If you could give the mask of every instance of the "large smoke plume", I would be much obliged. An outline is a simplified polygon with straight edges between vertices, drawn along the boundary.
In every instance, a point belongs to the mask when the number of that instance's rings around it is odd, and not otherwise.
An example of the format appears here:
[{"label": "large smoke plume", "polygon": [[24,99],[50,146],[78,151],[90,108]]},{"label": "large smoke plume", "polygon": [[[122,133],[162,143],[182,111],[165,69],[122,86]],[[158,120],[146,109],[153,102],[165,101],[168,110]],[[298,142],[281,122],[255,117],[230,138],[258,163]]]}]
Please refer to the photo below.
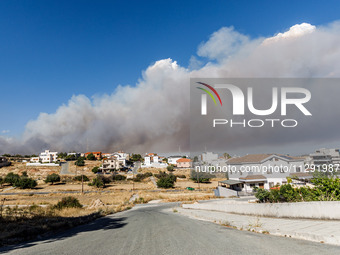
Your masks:
[{"label": "large smoke plume", "polygon": [[[287,31],[268,38],[253,38],[239,33],[231,27],[225,27],[213,33],[208,40],[198,47],[197,56],[192,56],[190,68],[181,67],[174,61],[170,59],[165,59],[157,61],[143,72],[142,77],[135,86],[120,86],[111,94],[99,97],[89,98],[83,95],[74,95],[67,104],[61,106],[52,114],[41,113],[37,119],[29,121],[21,138],[17,139],[0,136],[0,153],[36,153],[46,148],[61,151],[79,151],[92,150],[111,151],[120,149],[128,151],[139,152],[153,151],[166,152],[178,151],[179,146],[184,151],[188,151],[189,145],[189,77],[209,78],[228,77],[340,77],[340,23],[335,22],[326,26],[316,27],[305,23],[293,26]],[[279,142],[273,140],[273,146]]]}]

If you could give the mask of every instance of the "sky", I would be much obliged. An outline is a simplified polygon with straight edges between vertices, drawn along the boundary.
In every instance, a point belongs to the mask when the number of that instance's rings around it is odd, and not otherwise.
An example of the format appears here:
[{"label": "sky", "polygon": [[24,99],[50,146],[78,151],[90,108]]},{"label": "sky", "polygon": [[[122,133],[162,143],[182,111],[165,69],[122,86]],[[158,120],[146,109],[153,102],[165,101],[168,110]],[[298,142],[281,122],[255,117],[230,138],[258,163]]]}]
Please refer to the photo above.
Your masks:
[{"label": "sky", "polygon": [[[214,63],[220,61],[198,50],[211,38],[212,34],[224,27],[234,27],[234,30],[250,39],[269,37],[288,30],[291,26],[305,22],[317,26],[326,25],[339,19],[340,5],[337,1],[168,1],[34,1],[1,0],[0,5],[0,69],[1,107],[0,135],[8,141],[12,139],[20,139],[39,125],[28,124],[40,118],[42,113],[53,114],[61,107],[69,105],[71,97],[79,103],[79,95],[84,95],[83,101],[92,100],[89,105],[98,101],[103,105],[103,98],[118,96],[116,92],[122,88],[118,85],[129,88],[137,87],[146,80],[145,73],[152,73],[151,67],[160,60],[169,59],[176,61],[180,68],[191,69],[197,64],[201,66],[209,62]],[[51,142],[44,139],[34,150],[50,146]],[[88,144],[89,134],[80,138]],[[121,147],[129,148],[128,142],[122,142]],[[120,124],[117,119],[117,123],[110,124],[111,129]],[[110,132],[108,128],[97,128],[103,132]],[[70,120],[76,117],[76,113],[67,116]],[[84,143],[73,149],[84,149]],[[138,137],[139,144],[143,144],[143,138]],[[58,136],[60,130],[52,133]],[[1,150],[6,151],[5,144]],[[111,142],[117,142],[116,137]],[[95,144],[94,148],[101,147]],[[199,61],[189,61],[195,59]]]}]

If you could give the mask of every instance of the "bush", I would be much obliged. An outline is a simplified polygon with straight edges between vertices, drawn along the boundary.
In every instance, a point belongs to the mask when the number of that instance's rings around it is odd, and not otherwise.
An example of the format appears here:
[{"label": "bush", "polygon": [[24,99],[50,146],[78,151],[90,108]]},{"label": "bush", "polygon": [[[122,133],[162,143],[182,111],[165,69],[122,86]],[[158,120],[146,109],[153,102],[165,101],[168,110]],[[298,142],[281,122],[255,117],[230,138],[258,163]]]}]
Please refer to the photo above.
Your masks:
[{"label": "bush", "polygon": [[14,185],[20,178],[21,177],[17,174],[13,174],[15,173],[11,172],[9,173],[5,176],[4,183],[9,183],[7,184]]},{"label": "bush", "polygon": [[70,196],[66,197],[65,197],[54,206],[54,208],[60,210],[66,208],[80,208],[84,207],[82,206],[77,198]]},{"label": "bush", "polygon": [[115,181],[121,181],[126,180],[126,177],[122,175],[118,174],[117,175],[113,175],[112,180]]},{"label": "bush", "polygon": [[47,177],[45,181],[47,183],[51,183],[52,185],[56,182],[60,182],[60,176],[57,174],[53,173],[53,174],[47,176]]},{"label": "bush", "polygon": [[312,180],[315,186],[314,188],[305,187],[295,188],[289,184],[282,185],[277,189],[271,189],[270,191],[266,191],[262,189],[258,189],[255,194],[256,198],[258,198],[260,202],[269,202],[273,203],[278,202],[289,202],[312,201],[340,201],[340,181],[338,178],[328,177],[322,177],[320,178],[316,178]]},{"label": "bush", "polygon": [[267,202],[269,198],[270,194],[270,192],[264,189],[260,188],[259,188],[255,194],[255,197],[260,201],[258,202],[264,203],[262,202]]},{"label": "bush", "polygon": [[169,165],[168,167],[167,165],[167,169],[169,172],[173,172],[174,170],[174,166],[173,165]]},{"label": "bush", "polygon": [[90,180],[89,179],[86,175],[82,175],[74,177],[74,180],[77,181],[82,181],[82,180],[86,182]]},{"label": "bush", "polygon": [[99,171],[99,167],[97,166],[93,168],[92,171],[93,173],[97,174]]},{"label": "bush", "polygon": [[91,154],[89,154],[88,153],[87,160],[96,160],[96,158],[93,153],[89,153]]},{"label": "bush", "polygon": [[177,178],[176,176],[172,174],[168,174],[164,172],[160,172],[156,177],[160,179],[157,182],[157,187],[162,188],[173,188],[174,186],[175,181],[176,183]]},{"label": "bush", "polygon": [[19,178],[14,185],[16,186],[14,187],[17,187],[21,189],[31,189],[37,186],[37,182],[34,179],[23,176]]},{"label": "bush", "polygon": [[159,171],[159,173],[154,175],[156,176],[154,177],[159,178],[166,177],[169,175],[164,171]]},{"label": "bush", "polygon": [[85,161],[84,157],[80,157],[76,160],[75,165],[80,166],[85,166]]},{"label": "bush", "polygon": [[184,175],[176,175],[176,177],[181,178],[186,178],[186,175],[182,174]]},{"label": "bush", "polygon": [[190,179],[196,183],[198,182],[201,183],[206,183],[210,182],[211,177],[212,178],[215,178],[215,176],[209,173],[201,172],[197,172],[194,170],[192,170],[190,175]]},{"label": "bush", "polygon": [[150,177],[154,175],[150,172],[148,172],[141,174],[141,173],[136,175],[136,176],[133,180],[133,181],[138,182],[139,182],[149,177]]},{"label": "bush", "polygon": [[105,184],[103,180],[100,176],[97,176],[97,177],[93,179],[91,183],[89,183],[89,186],[94,186],[98,188],[104,188],[105,186]]},{"label": "bush", "polygon": [[174,186],[174,182],[173,177],[172,179],[169,175],[168,177],[164,177],[160,178],[157,182],[157,187],[160,188],[173,188]]}]

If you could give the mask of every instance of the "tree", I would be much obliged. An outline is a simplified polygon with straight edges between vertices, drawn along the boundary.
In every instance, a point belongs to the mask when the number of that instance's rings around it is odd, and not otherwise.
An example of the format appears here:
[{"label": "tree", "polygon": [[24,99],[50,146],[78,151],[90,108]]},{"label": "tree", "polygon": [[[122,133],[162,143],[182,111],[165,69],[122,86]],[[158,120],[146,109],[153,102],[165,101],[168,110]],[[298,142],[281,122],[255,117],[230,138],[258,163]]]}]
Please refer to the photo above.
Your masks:
[{"label": "tree", "polygon": [[142,156],[139,154],[132,154],[131,158],[129,159],[133,162],[138,161],[140,161],[142,160]]},{"label": "tree", "polygon": [[21,176],[16,182],[14,185],[16,186],[14,187],[17,187],[21,189],[31,189],[37,186],[37,182],[34,179],[26,177],[27,176]]},{"label": "tree", "polygon": [[257,190],[255,194],[255,197],[260,201],[258,202],[264,203],[262,202],[267,202],[269,198],[270,194],[270,192],[264,189],[260,188],[258,189]]},{"label": "tree", "polygon": [[175,181],[176,183],[177,178],[176,176],[172,174],[168,174],[164,172],[160,172],[159,174],[155,175],[155,176],[160,179],[157,182],[157,187],[162,188],[173,188],[174,186]]},{"label": "tree", "polygon": [[88,153],[87,160],[96,160],[96,158],[94,154],[93,153],[90,153],[89,155]]},{"label": "tree", "polygon": [[76,160],[75,165],[80,166],[85,166],[85,162],[84,157],[80,157]]},{"label": "tree", "polygon": [[224,153],[223,156],[226,160],[227,159],[231,158],[230,154],[226,153]]},{"label": "tree", "polygon": [[64,208],[80,208],[84,207],[82,206],[77,198],[70,196],[62,198],[62,200],[57,203],[54,207],[55,208],[59,210],[63,209]]},{"label": "tree", "polygon": [[167,169],[169,172],[173,172],[174,170],[174,166],[173,165],[169,165],[168,167],[167,165]]},{"label": "tree", "polygon": [[47,177],[45,181],[47,183],[51,183],[52,185],[56,182],[60,182],[60,176],[57,174],[53,173],[53,174],[47,176]]},{"label": "tree", "polygon": [[14,185],[20,178],[21,177],[17,174],[13,174],[15,173],[11,172],[9,173],[5,176],[4,183],[9,183],[7,184]]},{"label": "tree", "polygon": [[70,161],[76,160],[76,155],[72,154],[71,155],[67,155],[65,158],[65,160]]},{"label": "tree", "polygon": [[173,188],[174,186],[174,184],[176,180],[176,176],[175,176],[171,174],[166,177],[161,177],[157,182],[157,187],[162,188]]},{"label": "tree", "polygon": [[194,170],[192,170],[190,175],[190,179],[197,183],[197,182],[202,183],[206,183],[210,182],[210,179],[215,177],[215,176],[207,172],[208,173],[204,172],[198,172]]},{"label": "tree", "polygon": [[96,174],[99,172],[99,167],[97,166],[95,167],[93,167],[92,172]]},{"label": "tree", "polygon": [[102,178],[98,176],[97,177],[93,179],[91,183],[89,183],[89,186],[94,186],[98,188],[104,188],[105,186],[105,184]]},{"label": "tree", "polygon": [[67,153],[66,152],[62,153],[64,152],[59,152],[61,153],[58,153],[57,157],[63,159],[65,159],[67,157]]},{"label": "tree", "polygon": [[74,177],[74,180],[78,181],[82,181],[86,182],[90,180],[89,179],[86,175],[82,175]]}]

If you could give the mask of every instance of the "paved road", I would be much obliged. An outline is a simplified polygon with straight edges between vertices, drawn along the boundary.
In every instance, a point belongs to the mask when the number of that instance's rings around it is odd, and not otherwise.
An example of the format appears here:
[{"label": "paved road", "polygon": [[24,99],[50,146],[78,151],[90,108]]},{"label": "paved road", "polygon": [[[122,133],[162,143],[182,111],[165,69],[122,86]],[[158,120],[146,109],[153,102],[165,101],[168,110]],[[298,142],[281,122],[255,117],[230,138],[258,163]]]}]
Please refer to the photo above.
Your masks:
[{"label": "paved road", "polygon": [[20,249],[6,250],[11,254],[54,254],[90,255],[97,254],[128,254],[147,255],[174,254],[178,255],[195,254],[202,254],[206,255],[219,254],[290,254],[340,254],[340,247],[311,242],[236,230],[212,223],[188,218],[172,211],[175,204],[156,204],[154,205],[143,205],[137,206],[131,210],[99,219],[89,224],[77,227],[52,238],[37,242],[23,244]]}]

